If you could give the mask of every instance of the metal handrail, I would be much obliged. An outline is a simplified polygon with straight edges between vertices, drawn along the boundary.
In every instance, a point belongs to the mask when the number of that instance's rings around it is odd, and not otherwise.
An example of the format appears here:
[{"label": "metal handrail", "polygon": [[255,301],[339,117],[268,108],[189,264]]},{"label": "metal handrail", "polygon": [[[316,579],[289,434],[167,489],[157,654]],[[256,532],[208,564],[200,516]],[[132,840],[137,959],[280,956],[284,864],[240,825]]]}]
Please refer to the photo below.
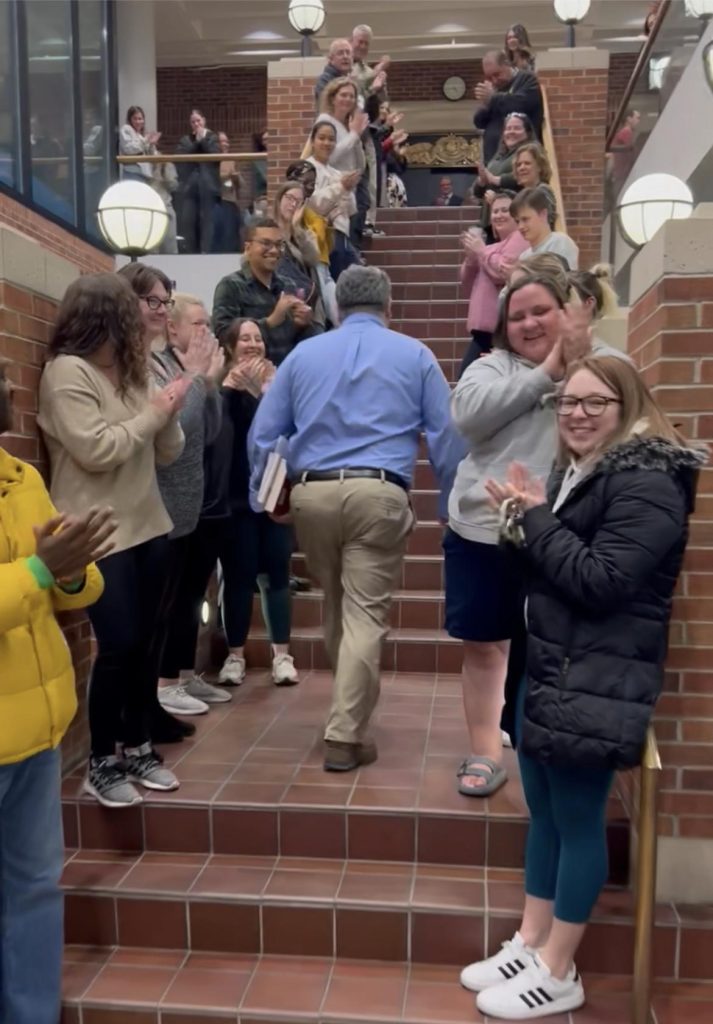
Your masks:
[{"label": "metal handrail", "polygon": [[552,174],[550,184],[555,196],[557,213],[556,229],[565,234],[567,233],[565,212],[556,152],[552,130],[546,87],[541,82],[544,121],[543,130],[543,143],[550,163]]},{"label": "metal handrail", "polygon": [[122,164],[153,163],[157,164],[168,163],[193,163],[230,161],[235,162],[253,162],[267,159],[267,152],[259,153],[237,153],[159,154],[118,155],[116,159],[117,163]]},{"label": "metal handrail", "polygon": [[631,1024],[649,1024],[651,1000],[653,935],[655,920],[657,860],[657,826],[658,794],[662,765],[653,727],[649,727],[641,763],[635,889],[635,917],[632,1010]]},{"label": "metal handrail", "polygon": [[636,63],[609,130],[605,144],[606,152],[609,152],[611,145],[629,106],[637,82],[650,57],[659,33],[672,5],[672,0],[662,0],[648,37],[640,51]]}]

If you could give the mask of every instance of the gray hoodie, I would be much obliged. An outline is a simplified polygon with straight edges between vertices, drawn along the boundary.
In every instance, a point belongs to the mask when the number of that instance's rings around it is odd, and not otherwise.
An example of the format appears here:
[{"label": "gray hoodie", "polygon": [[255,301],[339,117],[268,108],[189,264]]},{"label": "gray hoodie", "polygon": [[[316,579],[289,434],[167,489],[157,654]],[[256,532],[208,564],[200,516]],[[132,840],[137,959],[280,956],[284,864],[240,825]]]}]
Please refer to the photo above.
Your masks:
[{"label": "gray hoodie", "polygon": [[[464,539],[490,544],[498,544],[498,513],[492,507],[484,485],[487,479],[505,480],[509,464],[520,461],[534,476],[547,480],[556,454],[557,434],[554,400],[557,385],[543,369],[506,350],[497,349],[469,365],[451,396],[451,411],[455,425],[468,444],[470,450],[458,467],[448,506],[450,528]],[[627,354],[596,341],[591,353],[598,356],[614,356],[628,360]]]}]

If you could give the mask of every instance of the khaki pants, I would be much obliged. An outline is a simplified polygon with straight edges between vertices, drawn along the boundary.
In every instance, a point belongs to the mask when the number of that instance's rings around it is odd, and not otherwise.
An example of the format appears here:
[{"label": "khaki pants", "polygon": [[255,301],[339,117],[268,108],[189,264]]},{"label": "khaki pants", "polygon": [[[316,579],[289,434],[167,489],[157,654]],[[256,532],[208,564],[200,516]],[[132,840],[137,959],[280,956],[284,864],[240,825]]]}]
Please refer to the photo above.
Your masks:
[{"label": "khaki pants", "polygon": [[389,628],[388,619],[393,590],[397,583],[409,535],[415,523],[407,493],[398,486],[376,479],[358,478],[341,481],[318,481],[295,485],[292,490],[291,507],[301,550],[305,553],[309,567],[325,592],[325,643],[334,675],[333,702],[325,733],[325,739],[349,743],[361,743],[379,696],[381,647]]}]

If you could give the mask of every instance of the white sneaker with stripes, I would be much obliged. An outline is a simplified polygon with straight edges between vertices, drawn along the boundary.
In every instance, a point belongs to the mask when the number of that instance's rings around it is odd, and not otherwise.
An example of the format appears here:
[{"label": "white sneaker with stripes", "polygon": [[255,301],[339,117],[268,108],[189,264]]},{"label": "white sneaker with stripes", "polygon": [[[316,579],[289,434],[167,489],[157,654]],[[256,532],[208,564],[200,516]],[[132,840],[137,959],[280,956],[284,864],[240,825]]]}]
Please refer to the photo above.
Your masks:
[{"label": "white sneaker with stripes", "polygon": [[463,969],[460,976],[461,985],[471,991],[478,992],[511,979],[523,971],[530,965],[536,951],[525,944],[520,933],[516,932],[513,938],[503,943],[500,951],[489,958],[472,964]]},{"label": "white sneaker with stripes", "polygon": [[563,1014],[580,1008],[586,1002],[581,979],[574,964],[564,980],[555,978],[539,956],[535,955],[525,970],[520,972],[511,979],[480,992],[476,1000],[477,1007],[483,1015],[511,1021],[532,1020],[556,1014]]}]

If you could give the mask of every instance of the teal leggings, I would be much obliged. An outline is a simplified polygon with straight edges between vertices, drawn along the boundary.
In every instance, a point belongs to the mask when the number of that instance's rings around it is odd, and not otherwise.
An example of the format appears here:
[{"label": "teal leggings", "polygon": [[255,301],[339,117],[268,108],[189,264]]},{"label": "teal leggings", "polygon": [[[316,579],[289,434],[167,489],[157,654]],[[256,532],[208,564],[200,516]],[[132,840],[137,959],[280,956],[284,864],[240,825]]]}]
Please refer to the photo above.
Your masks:
[{"label": "teal leggings", "polygon": [[[523,787],[531,818],[526,847],[525,886],[527,895],[554,902],[554,915],[559,920],[574,924],[587,923],[608,874],[608,854],[606,836],[606,807],[614,776],[614,771],[545,765],[517,750]],[[518,693],[517,738],[521,737],[525,688],[524,680]]]}]

